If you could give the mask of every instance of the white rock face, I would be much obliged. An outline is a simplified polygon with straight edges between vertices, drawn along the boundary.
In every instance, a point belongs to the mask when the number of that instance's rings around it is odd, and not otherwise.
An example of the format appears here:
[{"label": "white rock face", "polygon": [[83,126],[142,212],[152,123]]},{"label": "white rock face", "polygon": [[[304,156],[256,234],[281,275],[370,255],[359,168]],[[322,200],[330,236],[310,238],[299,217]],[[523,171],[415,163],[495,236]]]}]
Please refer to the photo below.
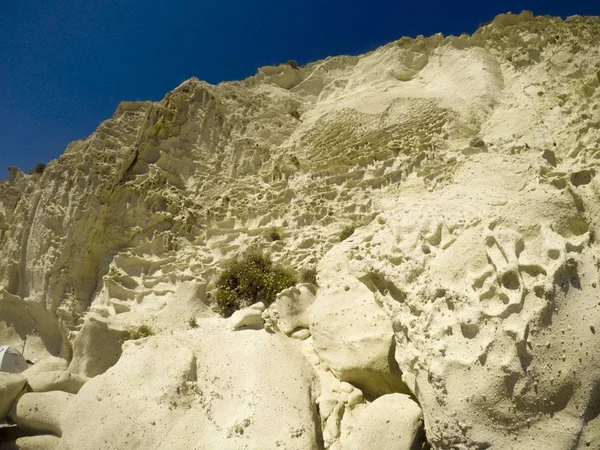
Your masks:
[{"label": "white rock face", "polygon": [[73,394],[78,393],[81,388],[88,380],[88,378],[80,375],[75,374],[65,370],[66,371],[51,371],[43,373],[35,373],[26,374],[28,386],[35,392],[63,391]]},{"label": "white rock face", "polygon": [[11,419],[15,422],[20,429],[32,434],[45,434],[49,433],[59,436],[61,435],[61,424],[60,417],[63,412],[74,395],[65,392],[55,391],[54,392],[34,393],[27,393],[23,395],[13,407],[10,414]]},{"label": "white rock face", "polygon": [[0,442],[0,450],[52,450],[56,449],[60,441],[59,437],[51,435],[40,435],[36,436],[25,436],[4,442]]},{"label": "white rock face", "polygon": [[[470,36],[402,38],[365,55],[328,58],[296,69],[288,65],[261,68],[254,78],[213,86],[191,78],[158,102],[125,103],[89,137],[73,144],[41,174],[25,175],[14,167],[0,186],[0,341],[20,348],[27,336],[25,356],[36,363],[31,369],[64,370],[93,379],[80,389],[64,415],[62,448],[81,448],[85,438],[101,449],[104,435],[116,436],[109,447],[141,449],[161,442],[165,448],[178,448],[180,434],[200,448],[214,442],[218,448],[344,448],[344,437],[361,409],[379,412],[382,399],[409,392],[421,408],[426,438],[431,448],[569,450],[599,447],[600,387],[599,219],[600,215],[600,18],[593,17],[549,18],[526,13],[502,15]],[[296,285],[263,310],[247,310],[228,320],[216,319],[211,306],[220,269],[250,247],[258,247],[279,263],[300,270],[317,269],[318,288],[312,297]],[[142,324],[157,336],[121,346],[124,339]],[[179,359],[159,370],[158,348],[173,348]],[[367,440],[382,422],[365,420],[359,434]],[[280,240],[267,239],[273,229],[279,230]],[[417,431],[414,445],[422,444],[422,431]],[[197,435],[185,434],[198,422]]]},{"label": "white rock face", "polygon": [[314,409],[314,386],[312,370],[302,356],[296,341],[261,331],[248,330],[229,331],[220,323],[200,321],[197,329],[167,337],[155,337],[127,343],[123,355],[115,366],[86,384],[62,416],[63,434],[60,449],[139,448],[159,447],[171,449],[210,448],[234,449],[245,448],[275,448],[279,445],[292,449],[319,448]]},{"label": "white rock face", "polygon": [[357,416],[348,433],[342,436],[342,446],[347,449],[364,450],[372,449],[391,450],[413,450],[415,441],[418,437],[418,433],[422,431],[422,412],[417,403],[404,394],[383,395],[367,406],[358,407],[353,415]]},{"label": "white rock face", "polygon": [[27,381],[21,374],[17,374],[0,372],[0,420],[3,420],[7,415],[16,399],[23,389]]}]

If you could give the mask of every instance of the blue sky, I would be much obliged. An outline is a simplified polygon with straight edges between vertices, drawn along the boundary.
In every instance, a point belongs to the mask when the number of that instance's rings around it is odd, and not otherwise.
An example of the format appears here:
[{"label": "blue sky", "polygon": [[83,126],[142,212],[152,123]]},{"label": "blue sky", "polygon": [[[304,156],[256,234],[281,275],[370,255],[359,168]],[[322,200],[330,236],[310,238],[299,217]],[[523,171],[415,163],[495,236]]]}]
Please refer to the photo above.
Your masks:
[{"label": "blue sky", "polygon": [[302,64],[332,55],[363,53],[402,36],[428,35],[439,32],[449,35],[475,31],[481,23],[489,21],[498,13],[528,9],[539,15],[600,15],[600,0],[474,2],[476,1],[352,0],[245,0],[158,0],[152,1],[130,0],[54,0],[50,1],[0,0],[0,180],[7,177],[6,167],[14,164],[26,172],[39,162],[46,162],[59,156],[69,142],[88,136],[104,120],[110,118],[121,100],[158,100],[183,81],[194,76],[212,83],[245,78],[254,74],[258,67],[294,59]]}]

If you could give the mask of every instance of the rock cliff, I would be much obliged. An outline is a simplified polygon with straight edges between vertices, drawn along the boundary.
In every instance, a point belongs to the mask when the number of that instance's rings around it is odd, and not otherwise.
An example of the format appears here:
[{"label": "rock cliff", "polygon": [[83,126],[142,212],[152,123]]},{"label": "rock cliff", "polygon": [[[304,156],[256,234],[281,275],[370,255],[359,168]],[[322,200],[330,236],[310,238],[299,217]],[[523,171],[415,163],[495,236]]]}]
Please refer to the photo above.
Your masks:
[{"label": "rock cliff", "polygon": [[[525,13],[501,15],[471,35],[403,38],[364,55],[332,57],[297,68],[287,64],[262,68],[250,79],[213,85],[191,78],[157,102],[125,103],[88,138],[73,143],[41,173],[24,174],[14,167],[0,186],[0,343],[21,348],[26,338],[25,356],[37,363],[22,374],[29,382],[9,414],[21,431],[7,433],[0,448],[102,449],[106,448],[467,449],[600,449],[600,311],[599,290],[600,176],[600,17],[573,17],[564,20]],[[221,269],[251,247],[260,249],[278,263],[297,270],[316,270],[316,280],[284,290],[272,305],[257,304],[225,319],[214,312],[215,284]],[[268,238],[275,228],[280,239]]]}]

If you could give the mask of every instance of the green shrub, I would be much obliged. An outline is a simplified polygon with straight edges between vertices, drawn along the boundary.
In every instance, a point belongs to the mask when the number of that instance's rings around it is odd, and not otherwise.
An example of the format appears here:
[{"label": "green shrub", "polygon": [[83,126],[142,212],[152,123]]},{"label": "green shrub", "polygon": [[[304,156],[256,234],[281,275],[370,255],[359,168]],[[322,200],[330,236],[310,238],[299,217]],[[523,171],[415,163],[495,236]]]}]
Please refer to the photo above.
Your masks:
[{"label": "green shrub", "polygon": [[341,232],[339,236],[341,242],[342,241],[343,241],[349,237],[353,234],[355,230],[355,226],[346,226]]},{"label": "green shrub", "polygon": [[294,60],[288,60],[286,64],[290,66],[294,69],[298,70],[299,68],[297,62]]},{"label": "green shrub", "polygon": [[303,269],[300,273],[300,281],[306,283],[310,283],[316,286],[318,285],[317,282],[317,277],[316,279],[317,272],[315,268],[305,268],[307,269]]},{"label": "green shrub", "polygon": [[192,328],[194,329],[198,327],[198,325],[197,321],[195,317],[191,317],[188,322],[188,326],[189,324],[190,328]]},{"label": "green shrub", "polygon": [[278,265],[274,265],[269,257],[254,251],[242,258],[229,264],[220,275],[216,284],[216,304],[220,313],[228,318],[234,311],[261,301],[268,306],[274,301],[277,293],[296,284],[297,280],[295,274],[290,270]]}]

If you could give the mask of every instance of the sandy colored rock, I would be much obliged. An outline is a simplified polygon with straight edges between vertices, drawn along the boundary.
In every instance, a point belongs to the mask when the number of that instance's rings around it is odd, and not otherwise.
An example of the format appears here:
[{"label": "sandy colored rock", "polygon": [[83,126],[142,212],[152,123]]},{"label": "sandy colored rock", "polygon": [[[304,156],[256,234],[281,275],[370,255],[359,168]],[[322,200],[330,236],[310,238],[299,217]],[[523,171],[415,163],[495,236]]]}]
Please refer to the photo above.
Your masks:
[{"label": "sandy colored rock", "polygon": [[301,284],[281,292],[277,297],[274,306],[277,316],[276,325],[279,330],[285,334],[290,335],[299,328],[308,328],[309,324],[309,314],[311,305],[314,303],[315,299],[316,288],[312,285],[308,284]]},{"label": "sandy colored rock", "polygon": [[60,439],[59,437],[51,435],[40,435],[38,436],[26,436],[20,437],[12,441],[4,442],[0,442],[0,450],[52,450],[56,449],[59,443]]},{"label": "sandy colored rock", "polygon": [[93,377],[103,373],[117,362],[122,352],[121,346],[127,334],[125,330],[112,327],[106,320],[100,317],[93,316],[89,316],[75,339],[73,343],[73,358],[69,366],[69,371],[73,373],[86,377]]},{"label": "sandy colored rock", "polygon": [[322,276],[327,277],[329,273],[335,274],[330,285],[320,289],[310,314],[310,330],[315,350],[319,356],[339,379],[353,384],[368,394],[377,396],[394,392],[407,392],[407,388],[401,378],[401,373],[393,356],[394,348],[394,333],[391,320],[376,302],[373,293],[364,285],[348,273],[344,273],[345,267],[335,252],[331,250],[320,263]]},{"label": "sandy colored rock", "polygon": [[24,388],[27,381],[21,374],[15,374],[3,372],[0,372],[0,420],[3,420],[7,415],[18,396]]},{"label": "sandy colored rock", "polygon": [[36,374],[43,374],[48,372],[63,371],[67,370],[69,363],[66,359],[53,356],[47,356],[33,363],[35,364],[29,366],[27,370],[22,373],[25,377]]},{"label": "sandy colored rock", "polygon": [[342,436],[341,444],[342,448],[350,450],[367,450],[371,449],[390,450],[412,450],[420,447],[424,441],[423,418],[421,409],[415,401],[405,394],[390,394],[377,398],[374,402],[356,409],[354,413],[356,417],[349,432]]},{"label": "sandy colored rock", "polygon": [[[186,436],[199,447],[309,448],[316,445],[338,450],[356,410],[379,395],[408,390],[419,403],[431,448],[572,450],[594,446],[597,440],[600,316],[598,305],[600,237],[599,107],[600,18],[575,16],[564,19],[523,13],[501,15],[471,35],[402,38],[363,55],[333,57],[294,68],[286,64],[264,67],[247,80],[211,85],[192,77],[157,102],[124,102],[90,137],[73,143],[39,175],[26,175],[14,168],[0,188],[0,342],[21,348],[27,335],[25,357],[36,363],[51,354],[71,361],[70,372],[100,379],[80,391],[68,420],[72,448],[85,448],[84,437],[115,436],[115,448],[178,447],[178,436]],[[312,305],[294,294],[262,311],[266,331],[231,330],[231,321],[210,319],[218,274],[251,246],[294,271],[317,269],[319,287]],[[166,371],[152,355],[145,366],[134,355],[155,339],[176,339],[179,361]],[[121,341],[130,328],[148,325],[156,336],[138,341],[121,367]],[[199,390],[186,416],[178,396],[195,367]],[[156,389],[139,398],[132,396],[143,378]],[[309,395],[302,375],[313,371],[319,381]],[[257,313],[246,311],[245,319],[260,323]],[[267,417],[265,428],[248,410]],[[198,333],[202,342],[182,342]],[[309,411],[319,410],[318,418],[308,421]],[[276,414],[264,405],[281,405]],[[107,417],[98,403],[109,404]]]},{"label": "sandy colored rock", "polygon": [[10,413],[11,418],[21,430],[34,434],[39,434],[50,433],[59,436],[61,435],[61,425],[60,416],[65,410],[69,402],[75,395],[59,391],[37,393],[33,392],[24,394],[13,407]]},{"label": "sandy colored rock", "polygon": [[262,317],[262,313],[264,309],[264,304],[262,308],[252,307],[244,308],[233,313],[229,319],[230,326],[235,330],[244,329],[262,329],[264,324],[264,320]]},{"label": "sandy colored rock", "polygon": [[[221,320],[214,324],[199,320],[198,329],[189,332],[125,343],[123,355],[117,364],[105,373],[91,380],[69,405],[62,417],[63,431],[60,449],[148,448],[158,446],[173,449],[206,448],[238,449],[247,445],[256,448],[276,448],[279,441],[291,449],[318,449],[318,435],[313,418],[312,373],[293,340],[255,330],[228,331]],[[130,425],[123,427],[124,419]]]},{"label": "sandy colored rock", "polygon": [[81,375],[75,374],[65,370],[63,371],[52,371],[27,374],[27,382],[32,391],[36,392],[61,391],[67,392],[73,394],[77,394],[81,388],[88,380],[88,378]]}]

